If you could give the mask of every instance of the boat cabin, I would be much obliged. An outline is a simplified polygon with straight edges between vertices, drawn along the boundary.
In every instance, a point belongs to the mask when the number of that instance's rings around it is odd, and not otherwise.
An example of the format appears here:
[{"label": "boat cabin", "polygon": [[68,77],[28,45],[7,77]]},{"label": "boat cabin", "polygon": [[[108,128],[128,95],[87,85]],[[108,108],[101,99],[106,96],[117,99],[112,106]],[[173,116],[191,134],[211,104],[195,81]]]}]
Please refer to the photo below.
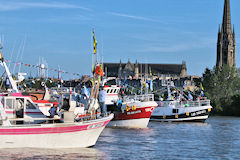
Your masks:
[{"label": "boat cabin", "polygon": [[120,87],[119,87],[116,85],[113,85],[109,86],[104,86],[104,90],[105,90],[107,94],[105,102],[106,105],[113,105],[115,101],[116,102],[118,99],[118,94],[120,91]]},{"label": "boat cabin", "polygon": [[1,96],[0,98],[1,102],[6,113],[8,118],[44,118],[46,117],[40,110],[33,102],[30,98],[29,96],[23,96],[20,94],[15,94],[17,93],[9,95]]}]

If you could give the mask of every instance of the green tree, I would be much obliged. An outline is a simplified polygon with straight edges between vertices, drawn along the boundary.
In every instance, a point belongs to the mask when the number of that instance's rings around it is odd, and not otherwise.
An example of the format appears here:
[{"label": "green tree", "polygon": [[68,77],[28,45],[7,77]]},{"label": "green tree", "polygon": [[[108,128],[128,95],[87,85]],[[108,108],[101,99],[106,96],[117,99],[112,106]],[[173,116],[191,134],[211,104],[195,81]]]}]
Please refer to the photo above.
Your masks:
[{"label": "green tree", "polygon": [[226,109],[233,104],[233,100],[235,99],[231,98],[238,93],[240,84],[238,73],[235,68],[231,67],[227,65],[224,65],[220,68],[216,67],[212,70],[208,69],[209,68],[206,69],[204,74],[203,75],[203,86],[205,90],[205,94],[211,101],[214,108],[214,112],[222,114],[226,113]]}]

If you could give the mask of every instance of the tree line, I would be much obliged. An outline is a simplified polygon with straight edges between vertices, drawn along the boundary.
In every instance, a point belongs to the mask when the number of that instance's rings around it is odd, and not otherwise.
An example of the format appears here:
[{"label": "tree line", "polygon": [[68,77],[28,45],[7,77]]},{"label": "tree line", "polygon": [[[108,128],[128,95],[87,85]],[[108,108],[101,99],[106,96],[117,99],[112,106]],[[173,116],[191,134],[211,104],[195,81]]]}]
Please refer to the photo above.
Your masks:
[{"label": "tree line", "polygon": [[231,67],[228,65],[224,65],[221,67],[215,67],[211,70],[207,68],[206,69],[203,75],[202,80],[202,84],[204,88],[204,92],[206,97],[207,97],[211,100],[211,104],[213,107],[213,111],[212,113],[216,115],[233,116],[240,116],[240,69],[236,69],[235,67]]}]

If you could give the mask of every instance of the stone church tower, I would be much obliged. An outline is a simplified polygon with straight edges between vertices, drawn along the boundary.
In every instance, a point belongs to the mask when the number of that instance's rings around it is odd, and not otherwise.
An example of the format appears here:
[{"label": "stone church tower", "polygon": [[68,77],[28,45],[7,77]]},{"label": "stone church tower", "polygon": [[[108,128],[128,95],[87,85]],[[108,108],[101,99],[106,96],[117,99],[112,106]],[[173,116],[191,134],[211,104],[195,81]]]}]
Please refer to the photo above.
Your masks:
[{"label": "stone church tower", "polygon": [[221,28],[219,25],[218,37],[217,46],[217,59],[216,66],[220,67],[224,65],[222,64],[227,64],[232,67],[235,67],[235,36],[234,27],[233,25],[233,30],[232,32],[231,21],[230,8],[230,4],[229,0],[225,0],[224,7],[223,20]]}]

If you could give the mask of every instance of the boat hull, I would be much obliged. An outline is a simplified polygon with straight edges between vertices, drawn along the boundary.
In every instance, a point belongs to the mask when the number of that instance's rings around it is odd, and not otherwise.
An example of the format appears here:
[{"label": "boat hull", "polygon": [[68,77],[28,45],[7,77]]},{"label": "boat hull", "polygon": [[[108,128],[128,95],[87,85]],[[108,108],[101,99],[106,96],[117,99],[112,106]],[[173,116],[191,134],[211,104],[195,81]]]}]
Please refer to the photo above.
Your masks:
[{"label": "boat hull", "polygon": [[87,147],[94,146],[99,136],[105,127],[113,117],[113,113],[107,117],[99,119],[84,122],[68,123],[46,124],[31,126],[27,127],[23,126],[14,127],[16,126],[8,127],[0,127],[0,148],[22,148],[26,147],[35,148],[66,148]]},{"label": "boat hull", "polygon": [[149,119],[151,118],[141,118],[139,119],[120,120],[116,120],[109,122],[110,123],[106,126],[110,127],[125,128],[147,128],[147,126],[149,122]]},{"label": "boat hull", "polygon": [[151,117],[150,121],[154,121],[165,122],[205,122],[208,117],[208,115],[204,115],[206,116],[200,116],[192,117],[182,118],[174,119],[176,118],[169,119],[171,118],[167,119],[159,118],[153,117],[153,118]]},{"label": "boat hull", "polygon": [[[169,121],[174,122],[203,122],[207,119],[212,108],[211,106],[201,106],[199,107],[179,107],[175,108],[167,107],[157,107],[153,112],[150,120],[152,121],[169,122]],[[173,110],[178,110],[178,113],[173,113]]]},{"label": "boat hull", "polygon": [[[111,127],[128,128],[147,128],[148,123],[151,116],[152,112],[157,105],[158,104],[153,101],[149,101],[151,102],[137,102],[127,104],[129,105],[131,109],[127,111],[128,110],[123,110],[126,106],[125,104],[122,108],[122,112],[114,112],[114,117],[112,121],[107,125],[107,127]],[[136,106],[136,109],[132,109],[132,106]]]}]

